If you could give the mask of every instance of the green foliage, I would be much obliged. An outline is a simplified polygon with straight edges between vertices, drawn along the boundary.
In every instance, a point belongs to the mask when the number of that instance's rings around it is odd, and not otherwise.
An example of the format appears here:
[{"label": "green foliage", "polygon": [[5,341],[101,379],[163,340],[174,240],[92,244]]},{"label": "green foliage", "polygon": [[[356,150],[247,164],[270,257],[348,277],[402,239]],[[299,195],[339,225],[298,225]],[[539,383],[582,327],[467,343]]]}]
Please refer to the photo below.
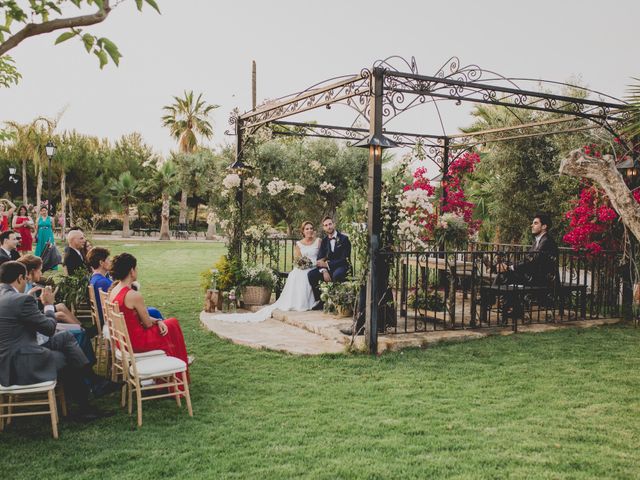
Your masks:
[{"label": "green foliage", "polygon": [[626,100],[630,103],[630,107],[625,123],[624,133],[631,138],[640,137],[640,78],[633,78],[635,83],[628,86],[628,92]]},{"label": "green foliage", "polygon": [[187,153],[195,152],[197,145],[197,135],[210,139],[213,134],[213,129],[208,117],[214,109],[219,108],[219,105],[208,104],[202,97],[202,92],[194,99],[194,95],[193,91],[185,91],[182,98],[174,96],[174,103],[163,107],[163,109],[166,113],[162,118],[163,126],[169,128],[172,137],[177,140],[180,148],[180,152]]},{"label": "green foliage", "polygon": [[237,286],[239,282],[241,266],[239,262],[234,259],[230,259],[226,256],[222,256],[214,265],[214,269],[217,270],[217,289],[223,291],[227,291]]},{"label": "green foliage", "polygon": [[443,296],[437,291],[429,291],[421,290],[417,292],[410,293],[407,298],[407,304],[408,308],[440,312],[444,310],[445,304]]},{"label": "green foliage", "polygon": [[[57,26],[52,31],[65,30],[57,36],[54,44],[56,45],[74,38],[79,38],[88,54],[93,53],[98,59],[101,70],[111,60],[117,67],[122,56],[116,44],[104,37],[98,37],[90,33],[86,33],[81,26],[96,24],[105,21],[111,12],[120,2],[106,6],[103,0],[71,0],[45,1],[29,1],[28,6],[23,6],[14,0],[0,2],[0,87],[7,87],[18,82],[20,75],[13,65],[12,59],[4,54],[15,47],[27,38],[34,36],[49,33],[49,28],[54,21],[64,21],[64,26]],[[81,16],[64,16],[62,10],[71,4],[81,10],[85,7],[94,7],[92,12],[83,11]],[[141,11],[144,3],[160,13],[156,0],[136,0],[137,9]],[[19,30],[25,34],[23,39],[16,36]],[[87,23],[87,17],[92,14],[93,18]],[[28,25],[29,29],[23,30]]]},{"label": "green foliage", "polygon": [[57,288],[56,301],[63,303],[69,308],[75,308],[80,304],[88,302],[88,287],[90,278],[87,272],[80,269],[72,275],[66,275],[60,270],[51,271],[46,273],[46,279],[53,284]]},{"label": "green foliage", "polygon": [[355,311],[359,297],[360,281],[351,279],[343,282],[320,282],[321,299],[324,304],[324,311],[336,313],[339,309],[344,310]]}]

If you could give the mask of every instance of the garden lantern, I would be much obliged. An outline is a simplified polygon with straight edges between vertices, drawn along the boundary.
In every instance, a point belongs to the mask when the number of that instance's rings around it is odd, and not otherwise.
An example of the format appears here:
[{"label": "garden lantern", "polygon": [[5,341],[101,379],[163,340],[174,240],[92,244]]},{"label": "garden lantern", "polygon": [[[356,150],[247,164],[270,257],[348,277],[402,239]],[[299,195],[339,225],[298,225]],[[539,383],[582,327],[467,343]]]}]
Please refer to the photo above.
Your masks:
[{"label": "garden lantern", "polygon": [[45,146],[45,150],[49,161],[48,168],[48,206],[49,216],[54,214],[52,207],[51,190],[51,181],[52,165],[51,167],[52,158],[56,155],[57,148],[53,142],[50,139]]},{"label": "garden lantern", "polygon": [[379,255],[382,229],[381,208],[382,184],[382,153],[383,149],[398,147],[398,144],[381,133],[381,108],[377,108],[378,120],[372,127],[369,135],[358,142],[354,146],[369,149],[368,174],[368,210],[369,258],[369,273],[366,296],[367,311],[365,323],[365,329],[366,341],[371,353],[377,353],[378,317],[379,306],[378,302],[386,287],[380,280],[385,276],[385,272],[379,271],[381,267]]}]

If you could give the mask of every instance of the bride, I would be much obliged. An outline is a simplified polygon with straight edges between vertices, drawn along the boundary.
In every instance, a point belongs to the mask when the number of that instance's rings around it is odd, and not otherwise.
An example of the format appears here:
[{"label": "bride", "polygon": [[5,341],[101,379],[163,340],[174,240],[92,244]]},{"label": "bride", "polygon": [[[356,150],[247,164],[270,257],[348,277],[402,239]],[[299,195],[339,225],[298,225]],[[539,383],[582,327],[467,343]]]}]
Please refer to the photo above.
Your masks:
[{"label": "bride", "polygon": [[[315,303],[313,292],[307,276],[310,269],[294,267],[288,276],[287,280],[279,298],[276,302],[253,313],[220,314],[212,317],[216,320],[221,320],[229,322],[235,322],[252,323],[261,322],[271,317],[272,312],[277,309],[284,311],[303,311],[310,310]],[[316,264],[320,243],[320,239],[316,237],[313,223],[305,220],[301,227],[303,238],[296,242],[294,249],[294,258],[308,257],[312,269]]]}]

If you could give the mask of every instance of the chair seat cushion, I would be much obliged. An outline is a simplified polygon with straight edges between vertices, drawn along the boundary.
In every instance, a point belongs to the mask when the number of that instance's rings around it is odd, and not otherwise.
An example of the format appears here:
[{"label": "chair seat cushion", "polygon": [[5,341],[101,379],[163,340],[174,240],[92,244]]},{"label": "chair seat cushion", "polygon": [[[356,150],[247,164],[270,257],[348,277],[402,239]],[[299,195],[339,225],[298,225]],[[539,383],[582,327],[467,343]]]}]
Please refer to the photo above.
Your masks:
[{"label": "chair seat cushion", "polygon": [[[175,357],[167,356],[157,356],[144,359],[136,362],[138,373],[141,378],[148,378],[169,375],[186,371],[187,366],[185,362]],[[133,369],[131,368],[130,372],[133,376]]]},{"label": "chair seat cushion", "polygon": [[56,380],[51,380],[53,381],[49,381],[28,385],[13,385],[7,387],[0,385],[0,393],[7,394],[21,394],[32,393],[45,392],[54,389],[56,386]]},{"label": "chair seat cushion", "polygon": [[[166,356],[165,352],[161,350],[151,350],[151,351],[135,353],[136,360],[140,360],[148,358],[161,356]],[[120,350],[116,349],[115,355],[118,360],[122,360],[122,354]]]}]

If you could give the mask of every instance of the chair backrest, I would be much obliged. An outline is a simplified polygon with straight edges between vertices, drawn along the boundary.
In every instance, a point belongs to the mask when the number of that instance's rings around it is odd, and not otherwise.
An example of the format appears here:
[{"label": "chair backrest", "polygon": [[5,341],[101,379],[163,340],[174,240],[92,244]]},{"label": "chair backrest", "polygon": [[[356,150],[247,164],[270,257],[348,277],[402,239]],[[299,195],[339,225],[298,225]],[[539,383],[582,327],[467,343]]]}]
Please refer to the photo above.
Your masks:
[{"label": "chair backrest", "polygon": [[132,369],[134,378],[138,377],[135,355],[123,314],[119,312],[118,304],[107,302],[107,310],[112,326],[112,332],[115,339],[116,348],[120,349],[123,369],[126,379],[132,375],[131,371]]},{"label": "chair backrest", "polygon": [[100,319],[99,312],[97,305],[97,300],[95,294],[95,289],[93,285],[89,285],[88,288],[89,299],[90,301],[91,314],[94,325],[96,327],[98,335],[98,339],[102,337],[102,323]]},{"label": "chair backrest", "polygon": [[109,314],[112,312],[120,313],[119,306],[117,303],[108,302],[108,293],[100,291],[100,295],[102,303],[102,307],[103,315],[105,321],[104,326],[107,332],[107,337],[109,340],[111,348],[114,353],[117,346],[115,342],[116,338],[115,336],[112,316]]}]

